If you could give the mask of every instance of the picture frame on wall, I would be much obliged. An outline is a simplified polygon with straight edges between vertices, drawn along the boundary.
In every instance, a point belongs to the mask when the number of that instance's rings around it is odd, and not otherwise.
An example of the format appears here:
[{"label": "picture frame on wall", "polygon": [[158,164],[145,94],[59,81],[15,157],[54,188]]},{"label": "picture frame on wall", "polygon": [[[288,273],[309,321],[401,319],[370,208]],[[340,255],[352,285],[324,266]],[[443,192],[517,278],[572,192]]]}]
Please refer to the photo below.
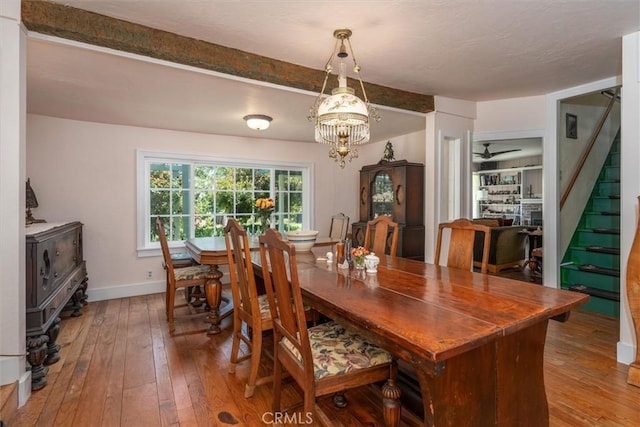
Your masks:
[{"label": "picture frame on wall", "polygon": [[577,116],[573,114],[567,113],[566,114],[566,137],[569,138],[573,139],[577,139]]}]

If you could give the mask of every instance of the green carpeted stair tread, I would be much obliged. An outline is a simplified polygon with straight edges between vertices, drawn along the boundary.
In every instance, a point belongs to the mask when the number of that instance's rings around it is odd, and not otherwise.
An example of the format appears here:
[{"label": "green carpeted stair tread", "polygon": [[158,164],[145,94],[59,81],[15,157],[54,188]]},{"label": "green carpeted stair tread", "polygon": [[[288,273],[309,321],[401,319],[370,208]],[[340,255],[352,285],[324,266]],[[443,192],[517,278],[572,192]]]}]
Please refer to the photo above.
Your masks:
[{"label": "green carpeted stair tread", "polygon": [[620,250],[621,249],[617,248],[598,246],[588,246],[587,245],[586,250],[590,252],[595,252],[607,254],[619,255],[620,254]]},{"label": "green carpeted stair tread", "polygon": [[600,267],[592,264],[586,264],[578,266],[579,270],[587,272],[591,272],[601,274],[618,277],[620,276],[620,271],[618,270]]},{"label": "green carpeted stair tread", "polygon": [[569,286],[568,290],[584,293],[593,296],[609,300],[616,301],[620,302],[620,293],[616,292],[599,289],[579,284]]}]

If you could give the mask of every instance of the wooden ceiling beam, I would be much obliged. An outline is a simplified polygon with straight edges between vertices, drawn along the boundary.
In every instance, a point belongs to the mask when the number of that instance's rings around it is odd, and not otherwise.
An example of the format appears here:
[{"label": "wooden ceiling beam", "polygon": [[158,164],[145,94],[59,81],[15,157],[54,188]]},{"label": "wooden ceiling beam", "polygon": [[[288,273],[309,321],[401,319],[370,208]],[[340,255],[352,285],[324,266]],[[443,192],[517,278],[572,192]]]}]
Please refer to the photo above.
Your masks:
[{"label": "wooden ceiling beam", "polygon": [[[250,79],[313,92],[320,92],[325,72],[317,70],[171,33],[140,25],[52,2],[39,0],[24,0],[22,4],[21,14],[24,25],[30,31],[169,61]],[[416,112],[427,113],[434,110],[434,96],[409,92],[365,82],[368,98],[372,103]],[[350,86],[359,91],[359,85],[351,82]]]}]

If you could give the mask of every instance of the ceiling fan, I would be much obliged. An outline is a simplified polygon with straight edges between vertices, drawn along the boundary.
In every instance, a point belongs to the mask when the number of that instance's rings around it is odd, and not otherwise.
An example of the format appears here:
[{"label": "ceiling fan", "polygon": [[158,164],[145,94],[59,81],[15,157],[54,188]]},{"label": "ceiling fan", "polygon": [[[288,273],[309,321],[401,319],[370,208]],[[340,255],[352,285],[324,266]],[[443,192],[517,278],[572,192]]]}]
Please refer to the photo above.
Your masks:
[{"label": "ceiling fan", "polygon": [[495,152],[490,152],[489,149],[490,143],[482,143],[485,148],[484,152],[480,153],[474,153],[474,154],[479,156],[483,159],[490,159],[494,157],[495,156],[511,152],[520,151],[522,150],[520,149],[513,149]]}]

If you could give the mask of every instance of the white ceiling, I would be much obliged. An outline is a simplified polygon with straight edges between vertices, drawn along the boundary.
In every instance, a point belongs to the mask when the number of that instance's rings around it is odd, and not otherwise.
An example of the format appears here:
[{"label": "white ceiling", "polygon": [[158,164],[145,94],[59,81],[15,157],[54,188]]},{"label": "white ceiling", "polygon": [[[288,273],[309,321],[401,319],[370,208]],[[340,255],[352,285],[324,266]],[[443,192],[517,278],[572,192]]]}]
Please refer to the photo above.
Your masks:
[{"label": "white ceiling", "polygon": [[[636,0],[538,0],[534,1],[490,0],[472,2],[467,0],[289,1],[233,1],[65,0],[58,3],[316,69],[322,69],[334,46],[333,31],[337,28],[353,29],[351,41],[365,81],[418,93],[477,101],[539,95],[617,75],[621,72],[621,36],[640,30],[640,1]],[[246,81],[124,53],[97,48],[31,33],[28,42],[27,83],[27,109],[31,113],[90,121],[208,133],[305,141],[313,141],[313,128],[306,118],[315,94]],[[372,125],[372,141],[383,140],[424,128],[424,115],[382,108],[382,122]],[[247,129],[241,118],[251,112],[273,116],[272,128],[259,133]]]}]

